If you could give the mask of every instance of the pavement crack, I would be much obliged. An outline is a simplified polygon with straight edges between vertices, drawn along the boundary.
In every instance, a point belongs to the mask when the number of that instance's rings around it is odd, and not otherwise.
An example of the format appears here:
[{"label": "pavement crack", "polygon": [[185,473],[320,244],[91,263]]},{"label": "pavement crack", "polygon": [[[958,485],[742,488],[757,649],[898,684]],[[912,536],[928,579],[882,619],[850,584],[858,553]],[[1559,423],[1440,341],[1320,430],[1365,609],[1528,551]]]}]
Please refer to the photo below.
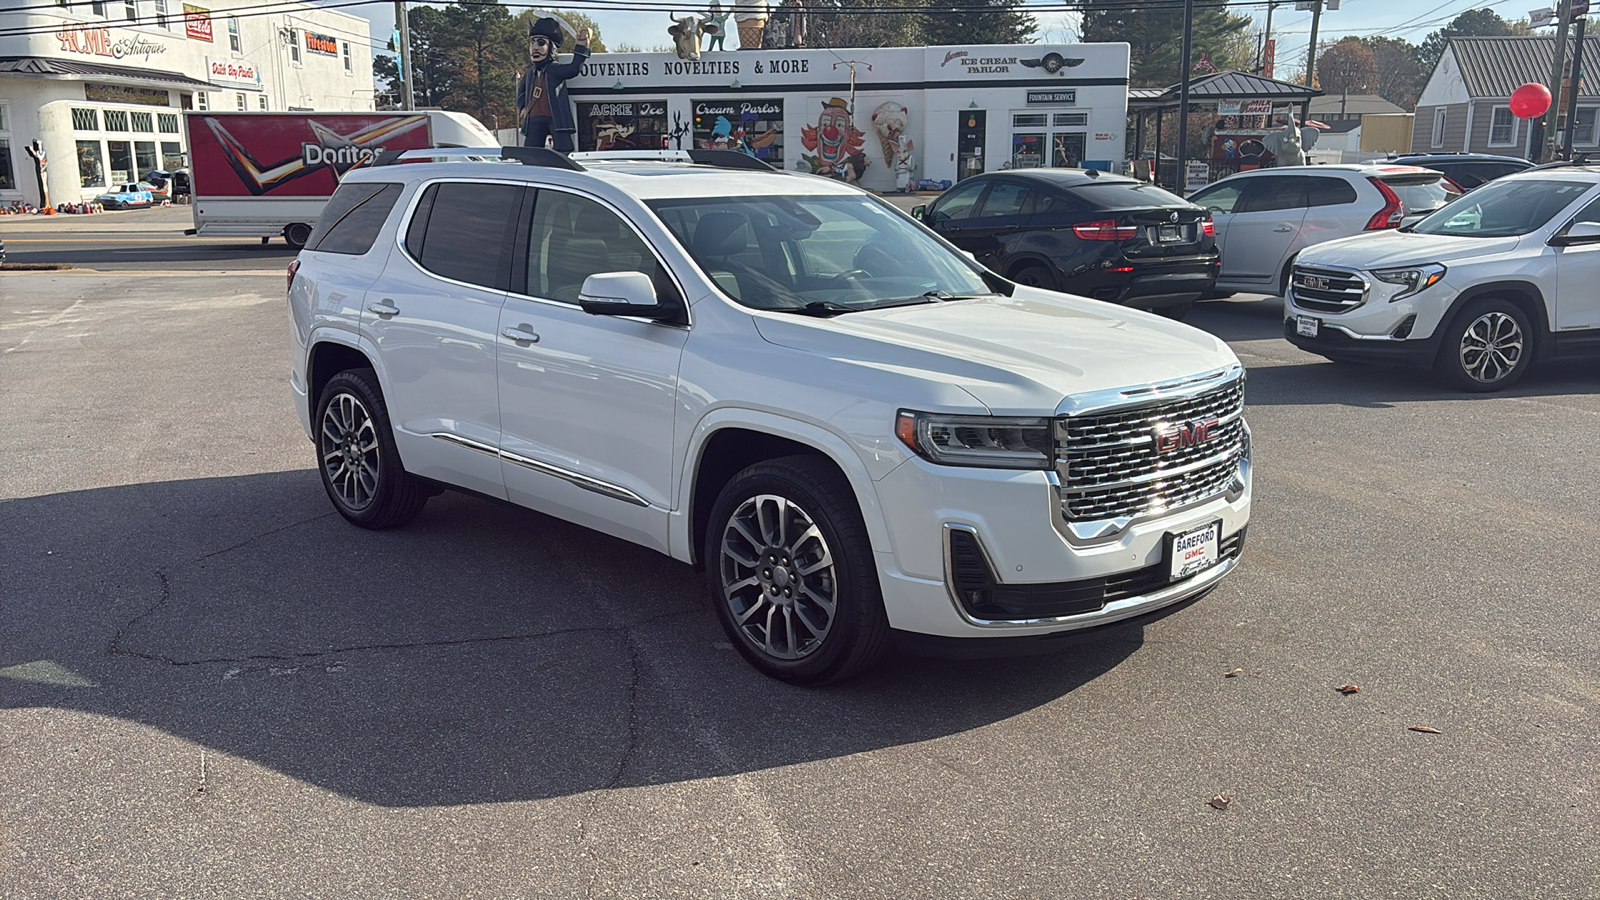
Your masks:
[{"label": "pavement crack", "polygon": [[122,642],[125,634],[144,620],[158,611],[170,600],[171,592],[168,578],[164,571],[156,570],[154,574],[159,583],[159,594],[156,602],[121,626],[113,636],[107,647],[106,656],[138,656],[140,655],[123,649]]},{"label": "pavement crack", "polygon": [[623,751],[619,754],[615,770],[606,785],[606,789],[612,789],[619,785],[639,745],[639,695],[642,678],[642,670],[639,650],[633,635],[633,629],[642,623],[619,628],[626,648],[631,675],[627,691],[627,738]]},{"label": "pavement crack", "polygon": [[234,545],[207,553],[195,558],[191,562],[196,563],[240,549],[256,541],[293,528],[335,515],[337,513],[329,511],[256,534]]}]

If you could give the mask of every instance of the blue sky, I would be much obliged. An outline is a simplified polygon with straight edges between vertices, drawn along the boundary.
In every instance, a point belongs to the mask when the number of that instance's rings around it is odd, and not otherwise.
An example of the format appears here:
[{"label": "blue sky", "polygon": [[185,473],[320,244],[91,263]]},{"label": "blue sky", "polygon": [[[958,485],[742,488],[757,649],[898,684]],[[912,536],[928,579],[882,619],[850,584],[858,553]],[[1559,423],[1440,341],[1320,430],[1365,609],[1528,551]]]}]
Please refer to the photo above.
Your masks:
[{"label": "blue sky", "polygon": [[[1488,6],[1507,19],[1526,19],[1528,10],[1541,5],[1541,0],[1485,2],[1472,0],[1343,0],[1341,10],[1323,12],[1318,42],[1353,34],[1364,36],[1383,34],[1417,43],[1464,11]],[[608,44],[629,43],[646,49],[671,43],[665,29],[670,23],[666,13],[589,11]],[[1279,6],[1273,14],[1273,32],[1278,41],[1278,69],[1303,67],[1312,14],[1294,10],[1292,1]],[[1036,16],[1040,23],[1039,39],[1057,42],[1072,41],[1076,34],[1076,16],[1069,13],[1043,13]],[[373,40],[382,44],[395,24],[392,1],[347,9],[366,16],[372,23]],[[1234,7],[1234,12],[1252,15],[1258,26],[1265,22],[1265,5]],[[724,0],[724,8],[732,5],[731,0]]]}]

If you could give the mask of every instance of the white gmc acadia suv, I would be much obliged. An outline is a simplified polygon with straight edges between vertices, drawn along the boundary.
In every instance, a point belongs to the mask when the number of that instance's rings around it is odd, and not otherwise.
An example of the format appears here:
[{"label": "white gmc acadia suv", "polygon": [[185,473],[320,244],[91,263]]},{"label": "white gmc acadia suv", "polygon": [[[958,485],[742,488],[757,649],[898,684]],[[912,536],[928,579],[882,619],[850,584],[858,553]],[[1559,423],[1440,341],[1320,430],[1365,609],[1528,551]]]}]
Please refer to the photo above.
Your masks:
[{"label": "white gmc acadia suv", "polygon": [[1151,314],[1007,283],[878,198],[834,181],[773,171],[758,161],[724,151],[563,157],[546,150],[506,150],[503,161],[451,159],[451,151],[410,151],[429,161],[357,169],[344,180],[288,276],[295,358],[291,382],[330,500],[345,518],[368,529],[401,525],[444,486],[508,500],[657,550],[705,569],[719,620],[740,653],[766,674],[802,684],[837,680],[865,669],[895,642],[940,653],[1045,652],[1102,626],[1154,620],[1201,596],[1238,564],[1251,502],[1250,439],[1242,414],[1244,373],[1234,353],[1214,336]]},{"label": "white gmc acadia suv", "polygon": [[1600,168],[1561,164],[1536,168],[1495,180],[1454,201],[1410,227],[1336,240],[1305,249],[1295,261],[1285,302],[1285,337],[1297,346],[1335,360],[1401,363],[1432,368],[1446,383],[1466,391],[1493,391],[1513,385],[1535,361],[1600,353]]}]

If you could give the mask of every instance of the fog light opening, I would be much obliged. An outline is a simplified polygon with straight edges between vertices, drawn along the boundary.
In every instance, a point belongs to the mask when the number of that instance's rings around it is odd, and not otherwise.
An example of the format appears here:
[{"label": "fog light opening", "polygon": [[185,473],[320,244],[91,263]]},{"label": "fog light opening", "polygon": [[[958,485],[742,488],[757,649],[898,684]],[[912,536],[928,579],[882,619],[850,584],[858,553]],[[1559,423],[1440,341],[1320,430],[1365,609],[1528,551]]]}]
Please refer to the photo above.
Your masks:
[{"label": "fog light opening", "polygon": [[1417,317],[1413,314],[1406,317],[1391,333],[1391,337],[1402,340],[1408,338],[1412,331]]}]

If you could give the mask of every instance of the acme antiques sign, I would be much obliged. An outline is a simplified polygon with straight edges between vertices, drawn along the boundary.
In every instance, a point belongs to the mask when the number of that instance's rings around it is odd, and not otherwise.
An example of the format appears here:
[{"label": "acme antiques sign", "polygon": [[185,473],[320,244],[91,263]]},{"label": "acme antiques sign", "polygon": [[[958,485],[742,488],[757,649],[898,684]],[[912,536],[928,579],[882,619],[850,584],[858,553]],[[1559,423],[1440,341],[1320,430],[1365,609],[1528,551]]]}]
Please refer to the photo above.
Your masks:
[{"label": "acme antiques sign", "polygon": [[132,58],[147,60],[150,56],[165,53],[165,44],[150,41],[139,35],[113,41],[109,28],[93,26],[80,26],[59,28],[55,34],[60,44],[61,51],[108,57],[117,59]]}]

